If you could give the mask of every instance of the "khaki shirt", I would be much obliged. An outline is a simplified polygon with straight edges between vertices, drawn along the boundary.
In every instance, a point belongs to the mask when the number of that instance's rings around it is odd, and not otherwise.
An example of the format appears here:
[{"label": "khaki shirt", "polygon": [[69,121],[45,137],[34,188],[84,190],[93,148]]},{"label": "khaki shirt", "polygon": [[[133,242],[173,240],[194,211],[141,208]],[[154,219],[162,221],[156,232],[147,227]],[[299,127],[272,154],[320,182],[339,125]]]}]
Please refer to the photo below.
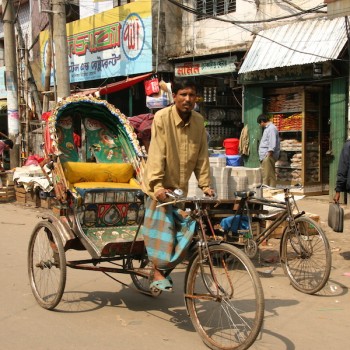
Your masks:
[{"label": "khaki shirt", "polygon": [[205,130],[203,117],[198,113],[193,110],[189,121],[185,124],[177,112],[175,105],[159,110],[155,115],[151,132],[151,141],[143,179],[143,191],[154,199],[154,193],[160,189],[174,189],[181,188],[186,195],[188,191],[188,182],[193,171],[198,181],[199,187],[204,190],[210,187],[210,167],[208,155],[207,135]]}]

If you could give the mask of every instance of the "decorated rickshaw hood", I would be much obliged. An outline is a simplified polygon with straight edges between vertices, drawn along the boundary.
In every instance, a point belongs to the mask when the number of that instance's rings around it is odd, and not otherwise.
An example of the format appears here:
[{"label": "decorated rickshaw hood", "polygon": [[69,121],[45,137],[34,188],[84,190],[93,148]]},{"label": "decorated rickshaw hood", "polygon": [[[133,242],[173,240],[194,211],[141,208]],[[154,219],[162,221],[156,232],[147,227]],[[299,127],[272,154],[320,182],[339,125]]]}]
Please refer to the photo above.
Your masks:
[{"label": "decorated rickshaw hood", "polygon": [[[56,155],[60,157],[61,162],[70,161],[81,161],[73,135],[73,127],[71,122],[70,132],[65,124],[67,120],[73,121],[76,117],[83,121],[85,131],[89,133],[83,146],[88,150],[97,146],[95,154],[97,162],[118,163],[126,162],[132,164],[136,172],[137,179],[141,181],[143,157],[144,155],[140,146],[133,128],[126,116],[121,113],[116,107],[104,100],[98,99],[94,97],[78,96],[71,96],[58,103],[47,120],[44,136],[45,140],[45,152],[47,156],[52,155]],[[105,141],[101,139],[101,133],[93,129],[96,125],[100,125],[100,130],[104,132]],[[111,142],[108,146],[105,142]]]},{"label": "decorated rickshaw hood", "polygon": [[108,102],[94,97],[86,96],[71,96],[57,103],[56,107],[52,112],[47,121],[48,130],[50,135],[49,140],[45,139],[45,143],[49,142],[49,148],[44,147],[52,153],[59,155],[58,144],[56,129],[57,121],[70,109],[75,106],[85,106],[87,110],[93,106],[95,110],[99,110],[104,113],[98,115],[102,118],[101,122],[106,122],[122,126],[126,133],[136,155],[143,156],[143,153],[140,146],[133,128],[125,115],[120,112],[121,111]]}]

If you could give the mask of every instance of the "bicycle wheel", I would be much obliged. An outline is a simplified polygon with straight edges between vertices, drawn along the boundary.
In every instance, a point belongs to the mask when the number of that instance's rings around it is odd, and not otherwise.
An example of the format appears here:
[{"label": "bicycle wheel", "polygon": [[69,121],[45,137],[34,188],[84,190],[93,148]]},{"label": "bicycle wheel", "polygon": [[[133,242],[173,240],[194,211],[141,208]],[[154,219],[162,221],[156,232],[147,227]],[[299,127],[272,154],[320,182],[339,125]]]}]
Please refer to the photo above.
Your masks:
[{"label": "bicycle wheel", "polygon": [[28,272],[32,291],[39,305],[46,309],[52,310],[57,306],[61,299],[64,291],[66,280],[66,260],[64,251],[62,241],[55,227],[50,222],[42,221],[37,224],[30,239],[28,250]]},{"label": "bicycle wheel", "polygon": [[[191,260],[186,271],[185,284],[185,301],[192,323],[206,345],[212,349],[228,350],[235,349],[240,350],[249,348],[258,336],[262,325],[264,313],[264,298],[261,283],[257,273],[250,259],[239,249],[226,243],[209,246],[210,257],[213,263],[213,275],[210,269],[208,255],[202,261],[198,253]],[[217,279],[217,285],[213,280]]]},{"label": "bicycle wheel", "polygon": [[314,294],[323,288],[327,282],[331,271],[331,253],[329,243],[325,234],[315,221],[307,217],[300,217],[295,220],[295,228],[289,227],[286,228],[281,241],[281,263],[285,273],[289,278],[294,288],[306,294]]}]

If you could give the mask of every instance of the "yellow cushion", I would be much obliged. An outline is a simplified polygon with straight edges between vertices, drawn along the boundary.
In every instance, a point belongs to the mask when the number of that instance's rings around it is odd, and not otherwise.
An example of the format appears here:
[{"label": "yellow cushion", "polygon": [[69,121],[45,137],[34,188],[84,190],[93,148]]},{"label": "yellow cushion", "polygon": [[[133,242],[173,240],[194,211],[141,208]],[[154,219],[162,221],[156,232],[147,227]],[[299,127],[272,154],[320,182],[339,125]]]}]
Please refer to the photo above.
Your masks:
[{"label": "yellow cushion", "polygon": [[128,163],[93,163],[71,162],[66,162],[62,164],[64,170],[65,176],[69,183],[74,184],[84,182],[95,182],[121,183],[126,183],[128,184],[134,173],[134,170],[132,165]]},{"label": "yellow cushion", "polygon": [[136,181],[130,181],[130,183],[120,183],[100,182],[82,182],[74,183],[74,187],[77,188],[85,189],[92,188],[106,188],[135,189],[139,189],[141,188]]}]

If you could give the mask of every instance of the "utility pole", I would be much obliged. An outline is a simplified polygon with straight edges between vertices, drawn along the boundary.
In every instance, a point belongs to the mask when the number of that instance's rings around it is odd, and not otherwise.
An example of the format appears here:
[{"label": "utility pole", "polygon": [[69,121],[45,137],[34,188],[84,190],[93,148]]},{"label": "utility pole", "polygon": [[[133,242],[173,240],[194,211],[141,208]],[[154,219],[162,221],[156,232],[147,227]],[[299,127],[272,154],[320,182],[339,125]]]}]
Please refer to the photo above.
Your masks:
[{"label": "utility pole", "polygon": [[10,153],[10,165],[11,169],[15,167],[19,166],[20,142],[18,144],[17,140],[19,135],[19,126],[20,124],[19,119],[18,102],[17,79],[17,70],[16,47],[14,24],[15,21],[14,12],[11,0],[2,0],[3,19],[4,37],[4,51],[6,71],[7,108],[8,124],[8,137],[14,142],[14,146]]},{"label": "utility pole", "polygon": [[70,85],[69,74],[68,53],[67,38],[66,27],[66,17],[65,4],[63,0],[52,0],[53,22],[53,38],[54,46],[53,51],[55,56],[55,60],[54,64],[57,83],[57,96],[58,100],[70,96]]}]

